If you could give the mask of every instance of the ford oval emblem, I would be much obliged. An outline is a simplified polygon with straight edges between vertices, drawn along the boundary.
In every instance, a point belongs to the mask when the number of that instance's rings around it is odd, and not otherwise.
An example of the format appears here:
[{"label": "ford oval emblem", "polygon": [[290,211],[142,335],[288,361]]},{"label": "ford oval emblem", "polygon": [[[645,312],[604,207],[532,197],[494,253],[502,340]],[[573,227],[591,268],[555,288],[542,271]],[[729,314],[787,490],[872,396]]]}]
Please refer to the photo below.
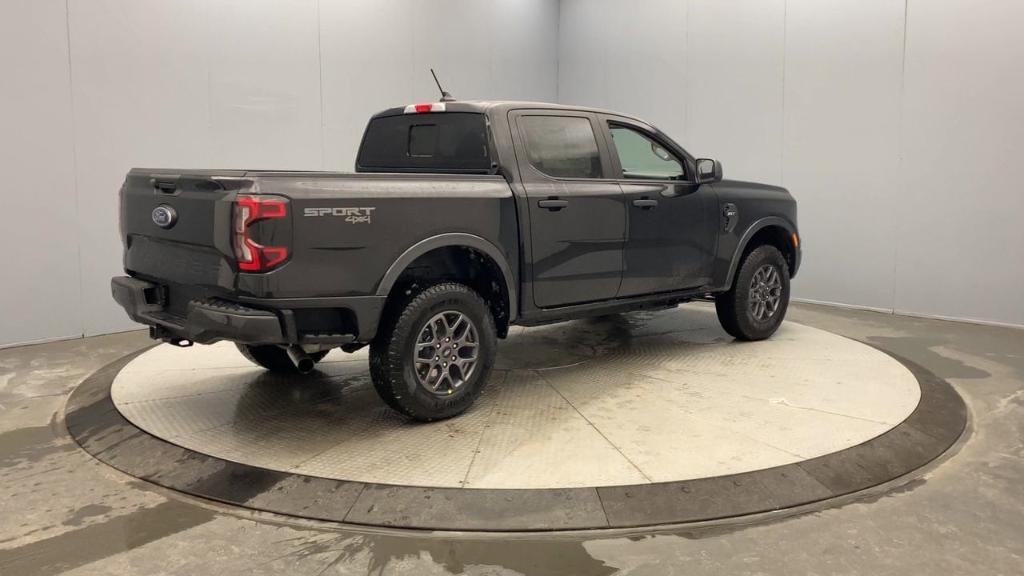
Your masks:
[{"label": "ford oval emblem", "polygon": [[167,229],[173,227],[177,220],[177,214],[173,207],[165,204],[161,204],[152,210],[152,220],[159,227]]}]

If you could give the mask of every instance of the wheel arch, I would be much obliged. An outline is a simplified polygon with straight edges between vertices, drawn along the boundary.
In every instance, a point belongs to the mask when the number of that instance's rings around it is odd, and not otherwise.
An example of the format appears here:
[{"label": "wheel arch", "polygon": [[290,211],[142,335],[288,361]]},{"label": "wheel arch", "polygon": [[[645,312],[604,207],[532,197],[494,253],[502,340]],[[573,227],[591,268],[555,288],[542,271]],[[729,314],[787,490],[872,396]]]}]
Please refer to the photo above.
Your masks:
[{"label": "wheel arch", "polygon": [[795,276],[800,260],[799,250],[792,240],[793,235],[797,233],[795,226],[786,219],[776,216],[771,216],[757,220],[746,229],[737,245],[731,258],[726,279],[725,286],[731,286],[740,263],[747,252],[759,245],[768,244],[777,246],[787,260],[790,270],[790,277]]},{"label": "wheel arch", "polygon": [[501,280],[505,290],[508,319],[510,323],[516,319],[518,314],[518,297],[516,279],[506,258],[500,249],[487,239],[469,233],[446,233],[424,239],[406,249],[388,268],[379,284],[376,292],[377,296],[389,296],[398,281],[406,270],[418,259],[441,248],[463,248],[475,251],[488,259],[502,276]]}]

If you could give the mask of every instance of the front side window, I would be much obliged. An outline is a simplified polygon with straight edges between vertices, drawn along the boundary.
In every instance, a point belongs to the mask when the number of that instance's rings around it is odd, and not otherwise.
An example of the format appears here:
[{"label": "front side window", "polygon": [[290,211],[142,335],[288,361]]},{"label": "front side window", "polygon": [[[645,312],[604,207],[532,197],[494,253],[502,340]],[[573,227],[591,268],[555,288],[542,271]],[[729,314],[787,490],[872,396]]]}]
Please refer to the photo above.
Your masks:
[{"label": "front side window", "polygon": [[656,142],[639,131],[625,126],[612,124],[609,128],[621,166],[624,178],[637,179],[663,179],[682,180],[685,176],[682,162],[673,154]]},{"label": "front side window", "polygon": [[570,117],[539,115],[521,117],[520,122],[523,131],[528,159],[535,168],[550,176],[562,178],[602,178],[602,171],[597,142],[590,120],[583,117]]}]

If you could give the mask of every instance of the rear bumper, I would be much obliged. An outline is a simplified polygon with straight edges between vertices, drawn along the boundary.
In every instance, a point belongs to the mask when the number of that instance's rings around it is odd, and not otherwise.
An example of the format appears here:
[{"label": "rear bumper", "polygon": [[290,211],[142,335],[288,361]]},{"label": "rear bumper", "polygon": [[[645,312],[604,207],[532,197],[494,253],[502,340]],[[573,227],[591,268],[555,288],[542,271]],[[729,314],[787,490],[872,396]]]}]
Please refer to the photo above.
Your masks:
[{"label": "rear bumper", "polygon": [[[111,287],[114,300],[125,309],[130,319],[151,327],[151,334],[154,338],[170,341],[187,341],[206,344],[222,340],[251,344],[316,344],[326,347],[335,346],[358,341],[367,342],[374,337],[384,299],[375,297],[287,299],[246,299],[244,303],[234,302],[219,298],[189,301],[183,315],[171,314],[166,307],[166,288],[156,283],[126,276],[112,278]],[[358,321],[347,333],[302,333],[295,320],[295,309],[329,307],[349,310]]]}]

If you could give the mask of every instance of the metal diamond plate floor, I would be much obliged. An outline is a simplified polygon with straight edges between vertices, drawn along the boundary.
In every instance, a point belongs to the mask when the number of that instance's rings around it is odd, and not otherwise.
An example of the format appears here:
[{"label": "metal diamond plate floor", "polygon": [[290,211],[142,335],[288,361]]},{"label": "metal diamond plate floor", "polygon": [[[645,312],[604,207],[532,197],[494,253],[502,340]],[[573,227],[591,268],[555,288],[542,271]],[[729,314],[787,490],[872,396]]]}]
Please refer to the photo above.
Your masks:
[{"label": "metal diamond plate floor", "polygon": [[528,329],[517,327],[499,346],[498,362],[485,392],[472,409],[460,417],[433,424],[412,423],[384,407],[369,382],[365,351],[350,355],[335,350],[308,376],[278,376],[251,365],[228,343],[182,349],[163,344],[134,359],[115,379],[110,394],[126,419],[157,437],[205,454],[265,468],[345,480],[430,487],[505,488],[558,488],[621,485],[684,480],[752,471],[801,461],[865,442],[896,426],[915,409],[921,392],[914,376],[896,360],[866,345],[817,329],[787,321],[771,340],[755,343],[734,342],[719,327],[712,307],[698,304],[660,312],[621,315]]}]

